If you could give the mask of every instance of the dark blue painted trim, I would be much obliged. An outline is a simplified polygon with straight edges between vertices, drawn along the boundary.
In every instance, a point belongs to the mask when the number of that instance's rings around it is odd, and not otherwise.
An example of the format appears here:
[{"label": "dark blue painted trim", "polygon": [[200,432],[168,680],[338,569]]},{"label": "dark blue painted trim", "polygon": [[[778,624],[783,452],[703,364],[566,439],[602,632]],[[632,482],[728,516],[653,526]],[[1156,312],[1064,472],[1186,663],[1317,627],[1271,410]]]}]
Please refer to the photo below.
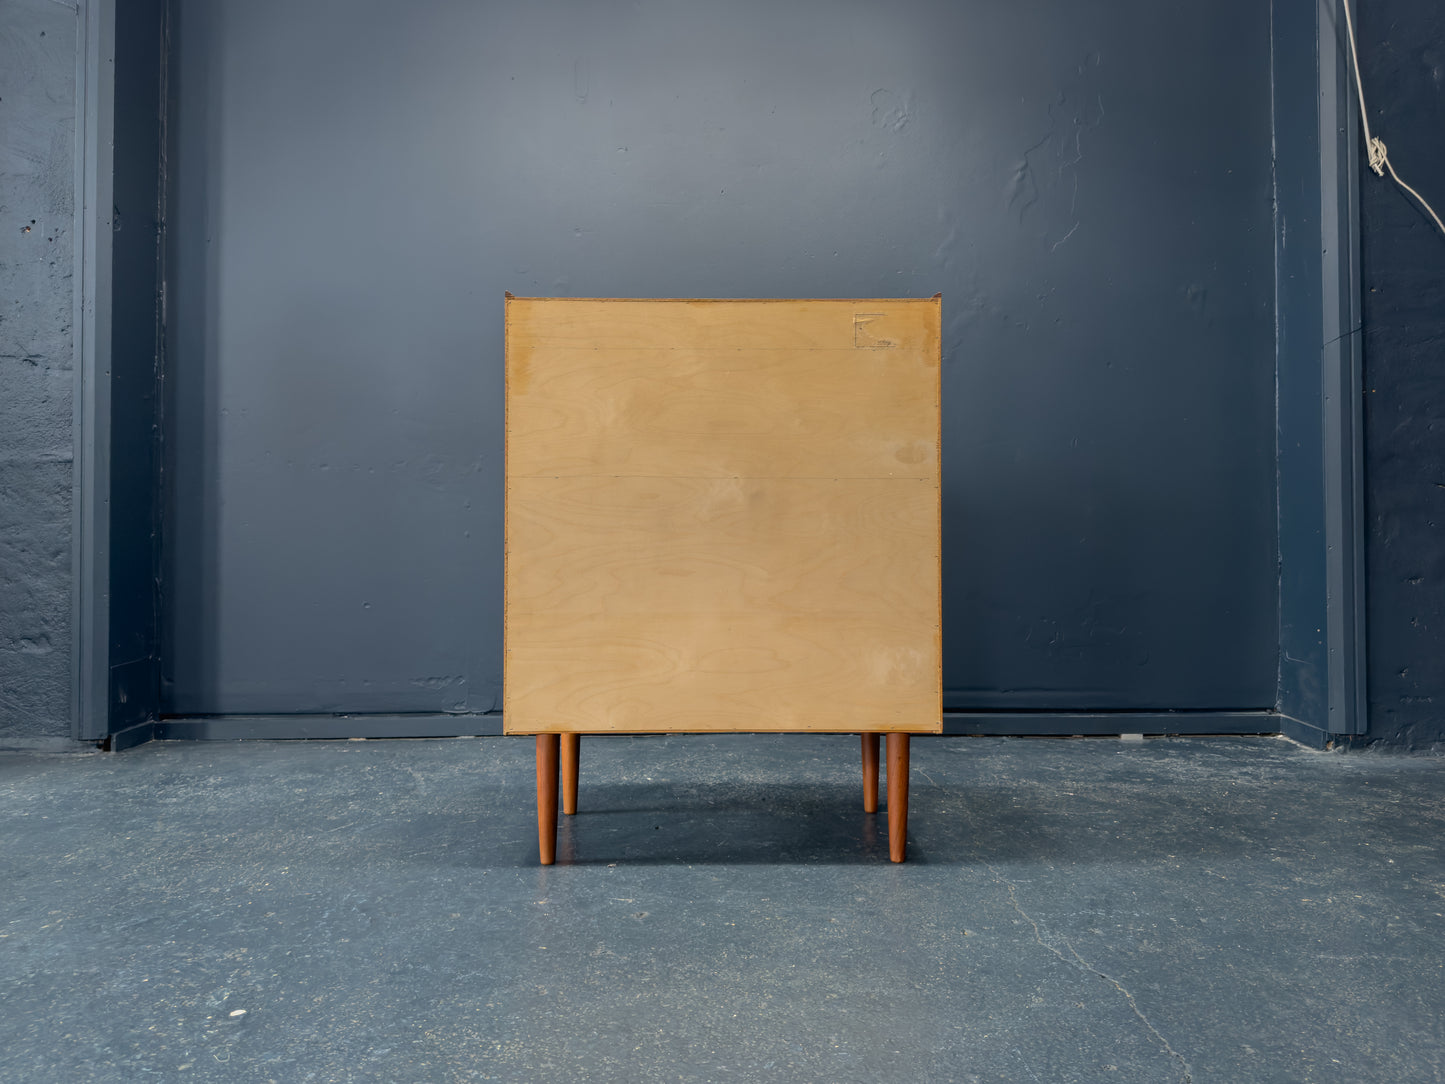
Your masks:
[{"label": "dark blue painted trim", "polygon": [[1314,7],[1277,1],[1272,10],[1275,183],[1277,440],[1279,563],[1279,678],[1276,711],[1306,726],[1337,735],[1365,730],[1361,376],[1359,344],[1358,167],[1357,111],[1345,67],[1344,38],[1336,36],[1337,0],[1316,0]]},{"label": "dark blue painted trim", "polygon": [[126,0],[118,16],[119,0],[88,0],[80,5],[77,56],[74,363],[75,377],[74,443],[72,735],[79,740],[98,740],[156,714],[159,700],[158,555],[158,242],[162,161],[165,6],[164,0]]},{"label": "dark blue painted trim", "polygon": [[75,474],[73,525],[73,650],[72,735],[81,740],[103,738],[108,731],[110,666],[109,637],[110,609],[110,440],[111,250],[112,246],[115,0],[85,0],[79,11],[77,62],[74,360],[75,379],[74,438]]},{"label": "dark blue painted trim", "polygon": [[158,551],[160,498],[160,264],[162,208],[165,0],[115,0],[112,156],[111,329],[108,367],[104,375],[111,388],[109,418],[109,634],[110,678],[107,731],[117,731],[157,715],[159,704],[159,628]]},{"label": "dark blue painted trim", "polygon": [[502,733],[501,714],[482,714],[352,715],[288,715],[220,716],[162,719],[154,724],[154,739],[159,740],[333,740],[357,738],[428,738],[497,735]]},{"label": "dark blue painted trim", "polygon": [[[111,748],[116,751],[152,740],[339,740],[357,738],[431,738],[502,735],[501,713],[480,714],[219,716],[165,719],[135,727],[113,737]],[[1004,712],[944,713],[944,735],[1029,735],[1050,736],[1140,734],[1279,734],[1283,717],[1271,712],[1144,712],[1058,713]]]},{"label": "dark blue painted trim", "polygon": [[1323,416],[1319,367],[1323,308],[1321,296],[1319,146],[1316,13],[1309,5],[1275,0],[1271,18],[1273,115],[1276,349],[1276,455],[1279,564],[1279,647],[1276,710],[1296,718],[1324,720],[1327,713],[1326,580],[1325,503],[1322,466]]},{"label": "dark blue painted trim", "polygon": [[1232,712],[1185,711],[1181,712],[1119,712],[1073,713],[995,712],[944,713],[943,730],[945,735],[1035,736],[1092,736],[1125,734],[1272,734],[1280,732],[1282,717],[1273,712]]},{"label": "dark blue painted trim", "polygon": [[1328,667],[1328,715],[1326,729],[1333,734],[1358,734],[1366,731],[1364,633],[1362,368],[1360,343],[1361,291],[1359,248],[1359,108],[1349,72],[1348,43],[1340,0],[1323,0],[1319,34],[1321,239],[1322,256],[1324,444]]}]

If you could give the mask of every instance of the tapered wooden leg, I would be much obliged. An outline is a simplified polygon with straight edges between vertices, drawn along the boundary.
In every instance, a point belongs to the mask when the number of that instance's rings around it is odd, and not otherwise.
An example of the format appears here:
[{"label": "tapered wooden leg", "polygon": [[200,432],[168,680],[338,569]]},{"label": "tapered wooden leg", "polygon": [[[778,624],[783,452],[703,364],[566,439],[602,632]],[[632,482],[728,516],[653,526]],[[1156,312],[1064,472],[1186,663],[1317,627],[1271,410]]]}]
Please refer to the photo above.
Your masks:
[{"label": "tapered wooden leg", "polygon": [[880,735],[876,732],[865,732],[861,734],[864,805],[865,812],[876,813],[878,809],[879,739]]},{"label": "tapered wooden leg", "polygon": [[580,744],[580,733],[565,733],[561,735],[560,750],[561,787],[562,793],[562,810],[564,814],[574,815],[577,810],[578,779]]},{"label": "tapered wooden leg", "polygon": [[887,812],[889,835],[889,850],[891,862],[902,863],[906,856],[910,738],[908,733],[888,733],[886,740],[887,770]]},{"label": "tapered wooden leg", "polygon": [[559,735],[554,733],[536,735],[536,755],[538,834],[540,861],[543,866],[555,863],[557,816]]}]

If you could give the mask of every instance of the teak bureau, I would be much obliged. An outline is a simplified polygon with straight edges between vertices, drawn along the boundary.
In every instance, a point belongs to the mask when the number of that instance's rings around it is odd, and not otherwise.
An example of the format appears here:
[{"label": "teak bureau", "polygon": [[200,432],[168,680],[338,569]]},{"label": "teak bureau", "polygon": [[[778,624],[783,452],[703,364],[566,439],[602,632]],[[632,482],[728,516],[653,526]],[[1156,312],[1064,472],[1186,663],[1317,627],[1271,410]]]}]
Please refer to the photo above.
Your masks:
[{"label": "teak bureau", "polygon": [[506,298],[506,410],[504,728],[507,734],[536,734],[540,860],[554,861],[559,758],[565,812],[574,813],[579,734],[744,731],[858,732],[863,735],[865,809],[877,809],[878,735],[887,734],[890,856],[901,862],[906,838],[908,736],[941,731],[940,514],[940,300],[662,300],[519,298]]}]

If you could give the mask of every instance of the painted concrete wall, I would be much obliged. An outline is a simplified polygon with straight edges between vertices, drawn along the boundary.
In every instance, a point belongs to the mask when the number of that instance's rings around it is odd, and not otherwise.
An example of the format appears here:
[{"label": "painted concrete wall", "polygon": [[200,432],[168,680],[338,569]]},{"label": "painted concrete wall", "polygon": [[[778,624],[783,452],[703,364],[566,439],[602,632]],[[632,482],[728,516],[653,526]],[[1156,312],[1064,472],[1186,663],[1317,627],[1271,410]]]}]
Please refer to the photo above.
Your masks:
[{"label": "painted concrete wall", "polygon": [[[1368,669],[1371,739],[1417,749],[1445,742],[1445,237],[1394,183],[1365,170],[1361,188],[1365,395],[1368,604]],[[1394,168],[1445,217],[1445,8],[1432,0],[1373,0],[1358,7],[1366,101],[1374,134],[1385,140]]]},{"label": "painted concrete wall", "polygon": [[[75,12],[54,0],[0,0],[0,745],[7,738],[63,737],[68,731],[70,639],[71,419],[71,289]],[[1445,700],[1445,549],[1439,540],[1445,501],[1441,403],[1445,400],[1445,299],[1440,295],[1445,246],[1395,189],[1366,176],[1362,202],[1366,332],[1371,736],[1420,747],[1445,737],[1440,706]],[[1378,0],[1361,10],[1363,59],[1374,124],[1389,142],[1397,166],[1440,205],[1445,152],[1431,133],[1442,130],[1445,14],[1428,0]]]},{"label": "painted concrete wall", "polygon": [[70,731],[72,443],[72,292],[76,11],[57,0],[0,0],[0,745],[11,739],[67,738]]}]

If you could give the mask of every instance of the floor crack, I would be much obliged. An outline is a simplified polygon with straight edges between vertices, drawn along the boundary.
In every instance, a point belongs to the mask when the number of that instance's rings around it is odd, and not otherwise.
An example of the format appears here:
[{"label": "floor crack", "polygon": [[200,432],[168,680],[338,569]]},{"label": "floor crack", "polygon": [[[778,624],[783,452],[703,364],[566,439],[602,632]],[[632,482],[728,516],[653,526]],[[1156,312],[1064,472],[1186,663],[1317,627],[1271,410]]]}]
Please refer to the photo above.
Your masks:
[{"label": "floor crack", "polygon": [[1132,1011],[1167,1054],[1179,1062],[1183,1075],[1184,1084],[1192,1084],[1192,1070],[1182,1055],[1174,1049],[1165,1036],[1157,1029],[1140,1008],[1134,996],[1121,982],[1090,964],[1080,955],[1068,939],[1061,937],[1056,938],[1069,951],[1067,956],[1053,944],[1043,939],[1043,932],[1038,922],[1020,904],[1017,897],[1017,886],[999,873],[992,865],[985,865],[996,882],[1007,889],[1009,903],[1020,917],[1032,928],[1036,942],[1066,964],[1077,966],[1112,986],[1125,1000]]}]

